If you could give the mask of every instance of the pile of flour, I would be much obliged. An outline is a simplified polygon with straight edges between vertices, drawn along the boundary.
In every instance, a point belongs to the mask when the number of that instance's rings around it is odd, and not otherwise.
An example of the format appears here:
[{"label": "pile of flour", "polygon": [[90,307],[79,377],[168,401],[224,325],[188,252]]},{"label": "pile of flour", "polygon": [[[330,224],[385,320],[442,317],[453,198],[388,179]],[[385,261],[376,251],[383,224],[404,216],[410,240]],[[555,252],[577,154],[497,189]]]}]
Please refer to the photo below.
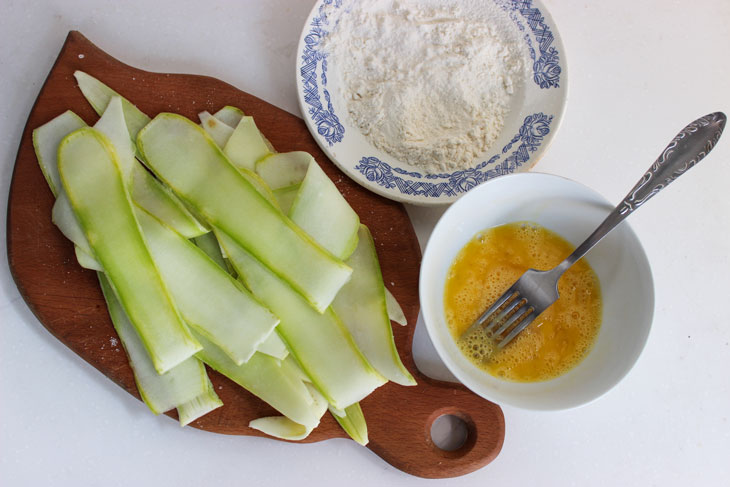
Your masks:
[{"label": "pile of flour", "polygon": [[372,144],[397,159],[430,173],[463,169],[474,165],[500,134],[514,93],[524,81],[529,57],[519,32],[506,13],[488,0],[451,0],[426,2],[417,0],[359,0],[344,8],[325,43],[325,49],[333,59],[333,67],[352,122]]}]

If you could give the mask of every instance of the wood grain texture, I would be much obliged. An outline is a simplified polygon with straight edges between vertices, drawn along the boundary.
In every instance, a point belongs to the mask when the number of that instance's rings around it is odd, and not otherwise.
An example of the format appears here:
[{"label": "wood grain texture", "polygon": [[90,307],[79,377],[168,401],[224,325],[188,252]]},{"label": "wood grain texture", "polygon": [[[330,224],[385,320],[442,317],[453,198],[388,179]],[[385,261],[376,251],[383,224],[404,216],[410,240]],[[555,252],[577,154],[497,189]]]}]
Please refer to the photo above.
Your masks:
[{"label": "wood grain texture", "polygon": [[[463,475],[488,464],[501,451],[504,435],[504,419],[501,409],[459,385],[432,380],[419,373],[412,359],[411,345],[419,308],[418,281],[421,253],[413,228],[403,206],[369,192],[347,178],[320,150],[301,119],[218,80],[204,76],[150,73],[127,66],[100,50],[79,33],[71,31],[33,107],[22,136],[9,193],[7,239],[9,266],[22,297],[42,324],[65,345],[129,393],[139,398],[125,354],[116,351],[109,341],[116,337],[94,272],[83,269],[76,262],[72,246],[50,221],[53,197],[38,166],[32,144],[32,130],[70,108],[92,125],[98,118],[77,88],[73,72],[80,69],[105,82],[151,116],[163,111],[176,112],[195,120],[201,110],[215,111],[225,105],[236,105],[255,118],[257,125],[279,151],[303,150],[312,154],[373,233],[386,285],[400,302],[410,324],[406,328],[394,324],[394,334],[403,362],[419,382],[414,388],[388,383],[361,402],[369,426],[369,449],[395,467],[420,477],[439,478]],[[215,433],[265,436],[247,426],[251,419],[276,414],[273,409],[218,373],[209,370],[211,379],[225,405],[193,423],[194,427]],[[448,453],[431,443],[430,424],[442,414],[456,414],[467,423],[470,434],[464,446]],[[318,428],[304,441],[313,442],[347,436],[328,413]]]}]

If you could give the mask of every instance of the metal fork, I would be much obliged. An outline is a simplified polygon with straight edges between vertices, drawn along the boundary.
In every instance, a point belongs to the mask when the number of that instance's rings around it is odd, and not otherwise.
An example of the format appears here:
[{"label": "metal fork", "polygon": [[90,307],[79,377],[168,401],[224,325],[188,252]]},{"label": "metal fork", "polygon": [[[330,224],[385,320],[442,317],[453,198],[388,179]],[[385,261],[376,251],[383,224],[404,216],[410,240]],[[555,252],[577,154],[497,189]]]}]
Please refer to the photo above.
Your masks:
[{"label": "metal fork", "polygon": [[563,273],[582,257],[607,234],[639,207],[706,156],[718,141],[726,122],[726,116],[719,111],[698,119],[685,127],[668,145],[649,169],[623,200],[576,250],[556,267],[550,270],[544,271],[529,269],[488,309],[471,325],[464,335],[473,332],[475,328],[484,325],[486,334],[496,340],[503,337],[496,345],[501,348],[508,344],[543,312],[559,298],[558,282]]}]

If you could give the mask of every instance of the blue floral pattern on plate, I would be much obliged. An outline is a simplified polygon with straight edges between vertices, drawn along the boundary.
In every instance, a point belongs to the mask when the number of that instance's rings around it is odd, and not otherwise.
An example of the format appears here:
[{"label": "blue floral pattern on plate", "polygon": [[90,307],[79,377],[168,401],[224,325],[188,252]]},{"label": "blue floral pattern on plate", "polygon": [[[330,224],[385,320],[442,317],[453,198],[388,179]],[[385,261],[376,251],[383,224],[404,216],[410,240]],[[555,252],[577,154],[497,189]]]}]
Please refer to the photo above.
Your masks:
[{"label": "blue floral pattern on plate", "polygon": [[532,37],[527,34],[524,38],[533,61],[533,81],[542,89],[555,88],[559,87],[560,76],[562,72],[558,50],[552,45],[555,38],[540,10],[532,5],[532,0],[511,0],[506,2],[494,1],[509,13],[510,17],[520,30],[524,33],[525,29],[517,13],[525,20],[534,37],[534,42],[537,43],[540,56],[537,57]]},{"label": "blue floral pattern on plate", "polygon": [[[536,151],[549,131],[553,116],[537,113],[527,117],[518,133],[502,150],[502,154],[498,154],[475,167],[447,174],[421,174],[417,172],[408,172],[388,164],[373,156],[362,158],[355,167],[369,181],[388,189],[395,188],[404,194],[431,197],[456,196],[467,191],[493,177],[511,173],[528,161],[532,152]],[[518,142],[517,148],[500,162],[501,155],[507,153]],[[442,180],[438,182],[422,181],[418,179]],[[410,177],[402,177],[397,174]]]},{"label": "blue floral pattern on plate", "polygon": [[[302,63],[300,69],[300,75],[302,80],[304,101],[309,107],[308,112],[312,120],[317,127],[317,133],[325,139],[330,146],[342,141],[345,131],[344,127],[334,112],[329,91],[325,87],[327,83],[327,55],[320,50],[321,42],[327,34],[326,28],[329,24],[328,17],[325,7],[332,6],[340,8],[342,4],[342,0],[324,0],[319,10],[319,15],[314,17],[311,22],[311,29],[304,39],[305,46],[301,55]],[[323,104],[320,96],[317,79],[317,66],[321,66],[322,96],[325,102]]]},{"label": "blue floral pattern on plate", "polygon": [[[535,162],[529,160],[539,149],[554,127],[554,122],[561,114],[540,112],[525,114],[517,133],[495,154],[472,168],[444,174],[424,174],[399,167],[396,161],[386,162],[373,155],[363,155],[355,158],[357,162],[344,167],[343,161],[337,161],[332,151],[346,139],[346,128],[336,113],[328,86],[328,55],[322,50],[322,43],[335,23],[330,19],[333,12],[343,7],[343,0],[320,0],[305,28],[299,50],[299,73],[300,100],[308,118],[308,127],[320,137],[314,137],[339,166],[363,185],[381,187],[380,193],[391,198],[416,202],[440,199],[451,200],[488,179],[529,167]],[[555,45],[555,35],[532,0],[492,0],[505,11],[522,33],[533,63],[532,67],[533,81],[539,91],[559,88],[563,71],[560,64],[560,52]]]}]

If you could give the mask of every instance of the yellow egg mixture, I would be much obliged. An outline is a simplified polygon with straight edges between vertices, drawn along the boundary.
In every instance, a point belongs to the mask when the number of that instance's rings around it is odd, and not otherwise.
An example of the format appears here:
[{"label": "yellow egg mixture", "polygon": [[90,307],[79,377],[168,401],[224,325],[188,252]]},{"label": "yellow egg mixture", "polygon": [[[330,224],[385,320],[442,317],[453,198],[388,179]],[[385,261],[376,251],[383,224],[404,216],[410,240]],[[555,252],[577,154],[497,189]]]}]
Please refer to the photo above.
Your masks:
[{"label": "yellow egg mixture", "polygon": [[558,284],[560,298],[521,333],[505,348],[498,350],[492,340],[481,329],[462,337],[471,324],[528,269],[548,270],[556,266],[573,251],[572,245],[555,233],[534,223],[518,222],[495,227],[479,233],[461,250],[450,267],[445,288],[445,312],[450,332],[464,354],[480,368],[501,379],[522,382],[534,382],[552,379],[564,373],[576,365],[588,354],[599,332],[602,313],[602,302],[598,278],[586,261],[582,259],[565,272]]}]

